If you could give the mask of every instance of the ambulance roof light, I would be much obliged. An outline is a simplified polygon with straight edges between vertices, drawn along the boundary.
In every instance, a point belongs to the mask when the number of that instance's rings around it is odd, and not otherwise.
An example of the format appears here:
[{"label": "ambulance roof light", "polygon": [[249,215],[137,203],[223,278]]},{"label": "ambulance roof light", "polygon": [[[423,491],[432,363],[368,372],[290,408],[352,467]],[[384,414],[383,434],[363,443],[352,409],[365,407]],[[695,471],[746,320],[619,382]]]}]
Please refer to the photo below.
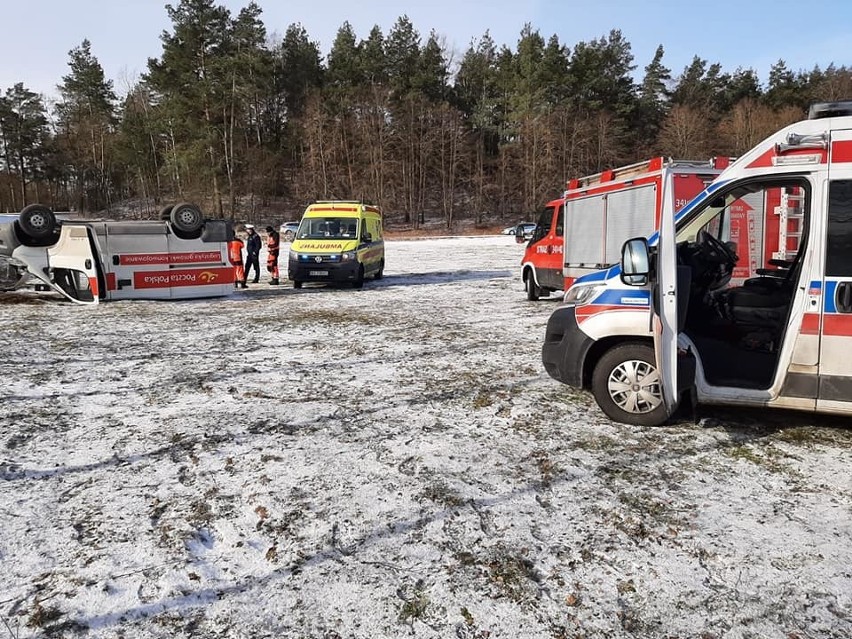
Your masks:
[{"label": "ambulance roof light", "polygon": [[824,118],[845,116],[852,115],[852,100],[816,103],[811,105],[808,114],[808,119],[820,119]]}]

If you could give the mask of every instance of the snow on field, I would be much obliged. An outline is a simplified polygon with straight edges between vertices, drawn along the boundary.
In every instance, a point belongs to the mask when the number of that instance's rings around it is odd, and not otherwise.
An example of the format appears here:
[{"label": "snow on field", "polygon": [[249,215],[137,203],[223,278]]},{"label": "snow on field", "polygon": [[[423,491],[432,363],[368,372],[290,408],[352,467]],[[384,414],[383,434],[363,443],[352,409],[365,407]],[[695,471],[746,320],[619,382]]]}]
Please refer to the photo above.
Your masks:
[{"label": "snow on field", "polygon": [[363,290],[256,286],[225,299],[177,302],[115,302],[84,309],[47,297],[0,296],[3,345],[0,397],[0,637],[267,637],[370,638],[403,636],[477,638],[571,637],[836,638],[852,636],[852,431],[847,420],[786,413],[702,409],[702,420],[655,428],[628,427],[606,420],[589,395],[561,386],[546,375],[539,360],[544,327],[556,301],[526,302],[519,279],[520,246],[505,236],[389,242],[385,280],[367,283]]}]

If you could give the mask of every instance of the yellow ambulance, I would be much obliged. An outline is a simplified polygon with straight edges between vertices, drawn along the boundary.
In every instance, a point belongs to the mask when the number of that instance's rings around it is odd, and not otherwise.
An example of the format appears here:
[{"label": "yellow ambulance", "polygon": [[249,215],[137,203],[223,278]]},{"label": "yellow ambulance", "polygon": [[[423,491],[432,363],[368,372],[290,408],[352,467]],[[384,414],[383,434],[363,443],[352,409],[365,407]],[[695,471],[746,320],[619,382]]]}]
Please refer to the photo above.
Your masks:
[{"label": "yellow ambulance", "polygon": [[381,279],[384,270],[385,260],[381,210],[377,207],[354,201],[318,201],[308,206],[304,213],[289,253],[288,276],[298,290],[305,282],[350,283],[356,288],[362,288],[365,278]]}]

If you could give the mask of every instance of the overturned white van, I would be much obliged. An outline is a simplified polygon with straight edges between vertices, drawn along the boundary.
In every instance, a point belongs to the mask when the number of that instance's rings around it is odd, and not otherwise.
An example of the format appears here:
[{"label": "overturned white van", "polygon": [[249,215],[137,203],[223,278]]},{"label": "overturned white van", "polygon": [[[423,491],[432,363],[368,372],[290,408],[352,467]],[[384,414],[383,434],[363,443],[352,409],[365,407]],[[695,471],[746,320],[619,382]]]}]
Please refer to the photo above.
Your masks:
[{"label": "overturned white van", "polygon": [[228,256],[228,241],[234,238],[231,224],[224,220],[206,220],[196,205],[185,203],[163,208],[159,221],[94,221],[58,220],[50,208],[37,204],[28,206],[16,216],[0,215],[0,290],[11,291],[36,282],[78,304],[94,304],[106,300],[131,299],[179,299],[227,295],[233,290],[234,272]]}]

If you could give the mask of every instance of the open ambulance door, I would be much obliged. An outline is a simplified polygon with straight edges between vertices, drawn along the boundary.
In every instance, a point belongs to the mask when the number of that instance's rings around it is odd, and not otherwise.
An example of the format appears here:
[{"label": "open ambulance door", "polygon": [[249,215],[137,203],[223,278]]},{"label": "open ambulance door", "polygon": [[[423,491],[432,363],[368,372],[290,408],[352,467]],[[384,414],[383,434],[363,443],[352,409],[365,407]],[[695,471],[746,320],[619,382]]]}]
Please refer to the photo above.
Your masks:
[{"label": "open ambulance door", "polygon": [[93,253],[89,227],[81,224],[62,224],[59,239],[54,245],[47,248],[27,247],[21,246],[16,249],[14,255],[26,263],[29,272],[50,288],[73,302],[81,304],[97,304],[100,296],[100,288],[98,280],[98,263]]},{"label": "open ambulance door", "polygon": [[[667,416],[671,416],[678,403],[677,381],[678,377],[677,345],[678,323],[678,280],[674,212],[664,211],[661,216],[657,247],[656,280],[652,297],[653,326],[655,355],[661,390]],[[666,200],[665,192],[662,199]]]}]

